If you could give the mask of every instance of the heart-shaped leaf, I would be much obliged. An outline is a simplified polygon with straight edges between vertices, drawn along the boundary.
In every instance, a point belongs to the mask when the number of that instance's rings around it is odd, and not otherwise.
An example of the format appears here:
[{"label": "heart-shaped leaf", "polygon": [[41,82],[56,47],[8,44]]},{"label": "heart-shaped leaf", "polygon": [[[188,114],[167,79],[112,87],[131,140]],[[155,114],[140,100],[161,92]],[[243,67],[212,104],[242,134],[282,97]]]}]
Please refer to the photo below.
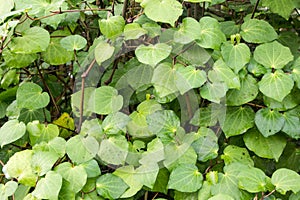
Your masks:
[{"label": "heart-shaped leaf", "polygon": [[272,184],[276,187],[276,191],[280,192],[282,194],[286,194],[286,192],[291,190],[292,191],[295,193],[296,193],[300,191],[300,184],[299,186],[300,179],[300,175],[296,172],[292,170],[284,168],[280,168],[275,171],[272,176],[271,179]]},{"label": "heart-shaped leaf", "polygon": [[280,70],[277,70],[273,73],[268,73],[263,76],[261,80],[258,84],[259,86],[259,90],[265,95],[277,101],[281,102],[291,91],[294,85],[294,81],[291,77]]},{"label": "heart-shaped leaf", "polygon": [[239,188],[240,188],[247,191],[251,193],[255,193],[259,192],[266,191],[266,187],[267,183],[266,181],[267,177],[263,171],[261,169],[252,167],[251,168],[245,169],[240,172],[238,176],[238,182]]},{"label": "heart-shaped leaf", "polygon": [[114,39],[121,35],[123,32],[125,25],[125,21],[122,16],[112,16],[111,18],[99,20],[99,24],[100,30],[106,37],[110,39]]},{"label": "heart-shaped leaf", "polygon": [[124,32],[125,41],[126,40],[137,39],[141,36],[147,34],[148,31],[143,28],[137,23],[132,23],[125,25]]},{"label": "heart-shaped leaf", "polygon": [[100,42],[96,47],[94,53],[95,51],[94,55],[95,53],[95,58],[98,64],[101,65],[102,63],[103,62],[107,60],[112,57],[112,56],[114,52],[115,48],[109,44],[105,42]]},{"label": "heart-shaped leaf", "polygon": [[228,89],[227,85],[225,83],[221,82],[216,82],[210,83],[208,82],[201,88],[200,93],[201,97],[209,100],[210,101],[217,103],[220,103],[222,97],[223,98],[225,96]]},{"label": "heart-shaped leaf", "polygon": [[193,18],[189,17],[187,17],[182,20],[182,23],[179,28],[174,34],[174,41],[178,43],[185,44],[187,44],[197,39],[200,39],[201,37],[201,30],[199,22]]},{"label": "heart-shaped leaf", "polygon": [[8,199],[8,197],[13,195],[17,189],[18,187],[18,183],[14,181],[9,181],[4,184],[6,185],[0,184],[0,199]]},{"label": "heart-shaped leaf", "polygon": [[155,67],[158,63],[166,58],[170,55],[172,48],[172,47],[164,43],[159,43],[155,45],[153,45],[151,44],[147,46],[143,45],[138,46],[135,52],[137,59],[142,63],[152,65],[150,66]]},{"label": "heart-shaped leaf", "polygon": [[65,37],[62,39],[60,41],[61,46],[67,50],[67,51],[71,51],[83,49],[86,46],[87,42],[85,38],[79,35],[71,35],[66,37]]},{"label": "heart-shaped leaf", "polygon": [[17,120],[8,120],[0,129],[0,144],[2,149],[4,145],[9,144],[21,138],[26,132],[26,127],[24,123]]},{"label": "heart-shaped leaf", "polygon": [[47,106],[50,101],[49,95],[46,92],[42,92],[42,88],[38,85],[34,83],[30,82],[26,82],[19,87],[17,91],[17,95],[16,95],[18,107],[22,108],[33,109],[37,109],[42,108]]}]

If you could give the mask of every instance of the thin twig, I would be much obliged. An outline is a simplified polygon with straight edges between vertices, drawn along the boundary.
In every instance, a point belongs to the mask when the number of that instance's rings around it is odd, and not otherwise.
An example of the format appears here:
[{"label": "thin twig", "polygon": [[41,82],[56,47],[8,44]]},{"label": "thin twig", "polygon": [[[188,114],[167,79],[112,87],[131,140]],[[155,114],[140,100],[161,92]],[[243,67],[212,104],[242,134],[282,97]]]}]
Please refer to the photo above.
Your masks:
[{"label": "thin twig", "polygon": [[254,8],[251,16],[251,19],[253,19],[256,11],[259,4],[260,0],[257,0]]},{"label": "thin twig", "polygon": [[126,14],[128,6],[128,0],[124,0],[123,5],[122,15],[125,20],[126,18]]}]

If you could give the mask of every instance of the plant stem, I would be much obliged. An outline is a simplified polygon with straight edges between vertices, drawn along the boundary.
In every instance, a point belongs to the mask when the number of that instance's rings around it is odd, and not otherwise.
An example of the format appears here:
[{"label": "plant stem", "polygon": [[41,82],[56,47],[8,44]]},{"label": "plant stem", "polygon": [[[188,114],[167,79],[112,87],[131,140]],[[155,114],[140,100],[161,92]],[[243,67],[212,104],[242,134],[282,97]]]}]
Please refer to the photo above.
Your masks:
[{"label": "plant stem", "polygon": [[251,16],[251,19],[253,19],[256,11],[259,4],[260,0],[257,0],[254,8]]},{"label": "plant stem", "polygon": [[123,5],[122,15],[125,20],[126,18],[126,14],[128,6],[128,0],[124,0]]}]

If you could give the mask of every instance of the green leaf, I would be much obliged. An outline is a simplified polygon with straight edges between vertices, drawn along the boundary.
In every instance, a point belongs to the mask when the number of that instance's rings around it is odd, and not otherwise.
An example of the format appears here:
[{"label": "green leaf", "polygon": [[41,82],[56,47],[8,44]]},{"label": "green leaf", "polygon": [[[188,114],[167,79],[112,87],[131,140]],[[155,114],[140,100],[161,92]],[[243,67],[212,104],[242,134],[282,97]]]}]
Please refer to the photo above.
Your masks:
[{"label": "green leaf", "polygon": [[233,21],[223,21],[218,24],[220,24],[220,28],[223,33],[229,38],[231,35],[235,35],[235,34],[239,33],[240,29],[240,25],[238,25]]},{"label": "green leaf", "polygon": [[2,149],[4,145],[9,144],[21,138],[26,132],[26,127],[24,123],[17,120],[8,120],[0,129],[0,144]]},{"label": "green leaf", "polygon": [[174,41],[178,43],[185,44],[187,44],[197,39],[200,39],[201,37],[201,33],[200,35],[201,29],[199,22],[195,20],[196,19],[189,17],[187,17],[183,19],[181,24],[180,24],[179,28],[174,34]]},{"label": "green leaf", "polygon": [[283,152],[287,142],[285,138],[281,135],[279,135],[279,134],[267,137],[267,138],[262,135],[259,131],[254,128],[250,130],[243,136],[243,137],[245,144],[249,150],[253,151],[255,154],[261,157],[271,159],[275,159],[276,162],[278,162],[279,158]]},{"label": "green leaf", "polygon": [[267,137],[275,134],[281,130],[285,122],[285,120],[283,116],[277,110],[273,110],[268,108],[263,108],[256,112],[255,117],[255,123],[258,129],[262,134],[265,137]]},{"label": "green leaf", "polygon": [[286,192],[291,190],[292,191],[295,193],[299,192],[300,190],[300,184],[299,186],[300,179],[300,175],[296,172],[292,170],[284,168],[279,168],[281,169],[277,169],[272,175],[271,180],[272,184],[276,187],[275,189],[282,194],[286,194]]},{"label": "green leaf", "polygon": [[90,160],[95,157],[98,151],[99,147],[99,145],[97,141],[94,137],[89,136],[85,137],[81,135],[76,135],[68,140],[66,144],[66,152],[68,156],[72,161],[74,163],[78,164],[86,162]]},{"label": "green leaf", "polygon": [[36,151],[36,149],[32,157],[32,167],[35,173],[36,173],[40,176],[42,176],[44,175],[51,170],[56,161],[58,160],[59,156],[59,155],[54,152],[46,151]]},{"label": "green leaf", "polygon": [[275,40],[274,42],[270,43],[262,44],[256,47],[255,51],[254,52],[254,59],[265,67],[267,68],[280,69],[282,68],[294,59],[294,58],[289,48],[284,46]]},{"label": "green leaf", "polygon": [[289,0],[263,0],[262,3],[263,6],[266,6],[270,8],[271,12],[277,13],[281,16],[287,20],[288,20],[293,9],[296,8],[295,3],[297,1]]},{"label": "green leaf", "polygon": [[226,104],[229,106],[239,106],[249,102],[253,100],[257,97],[258,93],[258,85],[256,79],[255,79],[250,75],[248,74],[245,78],[241,78],[240,87],[240,89],[233,89],[228,91],[226,95]]},{"label": "green leaf", "polygon": [[142,63],[152,65],[150,66],[154,67],[160,62],[169,56],[171,52],[172,48],[172,47],[164,43],[158,43],[154,45],[151,44],[147,46],[143,45],[143,44],[138,46],[135,51],[135,54],[138,60]]},{"label": "green leaf", "polygon": [[8,197],[13,195],[17,189],[18,187],[18,183],[14,181],[9,181],[4,184],[6,185],[0,184],[0,199],[8,199]]},{"label": "green leaf", "polygon": [[190,43],[192,44],[187,44],[175,50],[179,52],[175,52],[178,54],[179,54],[178,59],[183,61],[185,63],[195,66],[202,66],[206,64],[204,63],[207,63],[211,57],[208,51],[197,44],[195,43]]},{"label": "green leaf", "polygon": [[171,63],[161,63],[163,64],[159,64],[154,70],[153,76],[151,82],[152,82],[157,93],[160,98],[166,97],[166,96],[174,93],[178,91],[177,87],[176,86],[176,71],[173,67],[172,69]]},{"label": "green leaf", "polygon": [[61,175],[53,171],[49,171],[46,175],[45,178],[40,179],[42,180],[39,180],[32,194],[34,196],[37,198],[42,199],[57,199],[58,197],[58,195],[62,185],[62,179]]},{"label": "green leaf", "polygon": [[201,97],[208,100],[213,102],[216,103],[220,103],[222,97],[223,98],[225,96],[228,89],[227,85],[224,83],[220,82],[216,82],[210,83],[208,82],[201,88],[200,93]]},{"label": "green leaf", "polygon": [[49,32],[42,28],[36,26],[29,29],[28,29],[22,33],[22,37],[17,37],[13,38],[9,45],[9,47],[13,53],[21,53],[30,54],[45,51],[48,46],[50,42],[50,37]]},{"label": "green leaf", "polygon": [[179,65],[180,66],[176,68],[176,85],[181,94],[183,94],[192,89],[195,88],[201,87],[206,81],[206,75],[205,71],[196,69],[195,67],[191,66],[186,66],[186,67]]},{"label": "green leaf", "polygon": [[47,110],[39,109],[35,110],[27,109],[23,108],[22,110],[21,108],[20,114],[18,118],[18,119],[26,124],[33,121],[37,120],[41,122],[44,122],[48,120],[50,121],[50,112]]},{"label": "green leaf", "polygon": [[14,68],[21,68],[26,67],[31,64],[31,63],[37,59],[37,54],[33,53],[34,54],[16,53],[14,53],[8,50],[9,49],[4,49],[2,55],[4,59],[7,66]]},{"label": "green leaf", "polygon": [[277,39],[278,36],[273,27],[267,22],[263,20],[254,19],[250,19],[248,20],[242,24],[241,28],[242,30],[240,34],[245,41],[251,43],[263,43],[270,42],[276,39]]},{"label": "green leaf", "polygon": [[122,16],[113,16],[107,19],[103,19],[99,20],[100,31],[101,31],[103,35],[110,39],[114,39],[121,35],[123,32],[125,25],[125,21]]},{"label": "green leaf", "polygon": [[18,183],[28,186],[35,186],[37,178],[37,176],[33,171],[31,164],[32,156],[32,150],[25,150],[16,153],[12,156],[9,159],[9,160],[3,168],[2,170],[6,177],[7,178],[16,178],[18,181]]},{"label": "green leaf", "polygon": [[192,146],[196,152],[198,157],[198,160],[202,162],[205,162],[212,159],[216,158],[218,155],[218,151],[219,147],[217,142],[218,140],[217,136],[215,134],[211,129],[203,127],[201,127],[198,131],[196,135],[197,135],[198,139],[192,143]]},{"label": "green leaf", "polygon": [[143,152],[142,157],[138,162],[144,165],[149,165],[152,163],[157,163],[163,160],[164,160],[164,148],[163,144],[160,139],[156,138],[147,144],[147,151],[145,152]]},{"label": "green leaf", "polygon": [[85,38],[79,35],[72,35],[65,37],[60,40],[60,45],[68,51],[74,51],[82,49],[86,46],[87,42]]},{"label": "green leaf", "polygon": [[234,200],[234,198],[229,195],[225,194],[218,194],[208,199],[209,200]]},{"label": "green leaf", "polygon": [[125,164],[125,161],[128,154],[128,143],[125,137],[123,136],[114,136],[116,137],[111,137],[107,139],[102,140],[98,154],[101,160],[108,164],[118,165],[122,165]]},{"label": "green leaf", "polygon": [[125,192],[128,187],[128,185],[119,177],[113,174],[108,173],[101,176],[97,179],[96,186],[97,193],[105,198],[111,199],[116,199],[120,198],[123,193]]},{"label": "green leaf", "polygon": [[14,7],[14,1],[12,0],[1,0],[0,3],[1,1],[0,6],[0,11],[1,15],[0,15],[2,18],[2,15],[8,14]]},{"label": "green leaf", "polygon": [[100,42],[96,47],[94,52],[95,56],[95,58],[98,64],[100,65],[105,61],[111,58],[113,55],[115,48],[116,47],[114,47],[109,44],[105,42]]},{"label": "green leaf", "polygon": [[124,28],[124,34],[125,40],[128,40],[137,39],[143,35],[147,34],[148,31],[143,28],[137,23],[129,23],[131,24],[126,24]]},{"label": "green leaf", "polygon": [[295,81],[298,88],[300,89],[300,56],[294,63],[292,67],[292,76]]},{"label": "green leaf", "polygon": [[239,163],[250,166],[254,166],[254,163],[249,154],[246,148],[242,148],[237,146],[231,145],[229,145],[224,149],[223,154],[221,157],[224,161],[226,166],[227,165],[234,163]]},{"label": "green leaf", "polygon": [[120,112],[115,112],[117,113],[110,114],[103,120],[102,127],[105,134],[118,134],[120,131],[125,132],[126,132],[126,128],[125,128],[129,121],[131,120],[129,116],[125,114]]},{"label": "green leaf", "polygon": [[123,104],[123,97],[120,95],[118,95],[118,91],[114,88],[110,86],[102,86],[98,88],[97,88],[92,95],[89,100],[89,110],[98,114],[106,115],[112,113],[119,111],[122,108]]},{"label": "green leaf", "polygon": [[243,107],[242,106],[240,107],[227,107],[225,119],[220,120],[221,127],[224,133],[227,138],[233,136],[242,134],[246,132],[246,131],[254,126],[254,120],[255,114],[251,107],[247,106]]},{"label": "green leaf", "polygon": [[47,106],[50,101],[50,97],[49,96],[46,92],[42,92],[42,88],[38,85],[32,82],[27,82],[25,83],[24,83],[18,88],[16,96],[17,100],[18,107],[22,108],[33,109],[37,109],[42,108]]},{"label": "green leaf", "polygon": [[55,138],[59,135],[59,130],[57,126],[53,124],[49,124],[46,126],[45,124],[41,124],[37,121],[33,121],[28,123],[26,128],[29,133],[29,136],[31,145],[33,145],[44,141],[47,142]]},{"label": "green leaf", "polygon": [[209,79],[213,82],[222,82],[226,83],[227,87],[230,89],[240,89],[240,82],[239,78],[225,63],[222,59],[218,59],[214,64],[213,66],[213,70],[209,71],[208,76]]},{"label": "green leaf", "polygon": [[236,74],[250,61],[250,57],[251,55],[249,47],[246,44],[242,43],[241,43],[234,45],[230,43],[224,43],[221,48],[221,52],[225,62],[229,67],[233,69]]},{"label": "green leaf", "polygon": [[258,84],[259,86],[259,90],[265,95],[277,101],[281,102],[291,91],[294,85],[294,82],[291,77],[280,70],[277,70],[273,73],[268,73],[263,76],[261,80]]},{"label": "green leaf", "polygon": [[168,184],[168,188],[177,190],[181,192],[194,192],[201,188],[202,184],[203,178],[202,174],[198,171],[198,168],[194,165],[187,164],[178,165],[178,166],[172,170]]},{"label": "green leaf", "polygon": [[[241,195],[240,191],[238,187],[238,182],[237,177],[228,173],[222,174],[223,173],[219,173],[219,182],[216,184],[211,186],[211,193],[212,195],[216,195],[219,200],[223,200],[223,197],[231,199],[231,198],[228,197],[232,197],[232,199],[241,199]],[[220,195],[220,199],[219,198]]]},{"label": "green leaf", "polygon": [[82,91],[81,90],[72,94],[71,97],[71,101],[72,111],[73,111],[75,116],[79,117],[80,115],[79,110],[80,112],[81,102],[81,96],[84,96],[84,101],[85,99],[83,106],[83,116],[90,116],[92,113],[92,111],[87,109],[92,106],[91,105],[90,101],[94,101],[90,98],[94,97],[95,88],[93,87],[88,87],[84,89],[84,95],[82,95]]},{"label": "green leaf", "polygon": [[85,184],[87,180],[87,174],[83,166],[72,166],[72,164],[68,162],[64,162],[55,167],[55,171],[61,175],[65,180],[69,182],[70,185],[69,186],[72,191],[76,193],[80,191],[83,187]]},{"label": "green leaf", "polygon": [[283,116],[285,120],[284,127],[283,125],[282,131],[284,132],[291,137],[295,139],[299,139],[300,137],[300,121],[299,116],[295,115],[297,114],[292,113],[292,111],[288,111],[283,114]]},{"label": "green leaf", "polygon": [[267,176],[265,174],[261,169],[257,168],[249,168],[241,171],[238,176],[238,182],[239,188],[240,188],[247,191],[251,193],[254,193],[266,191],[266,180]]},{"label": "green leaf", "polygon": [[101,174],[101,170],[97,161],[93,159],[84,163],[80,164],[80,166],[83,166],[87,174],[87,178],[92,178],[97,177]]},{"label": "green leaf", "polygon": [[168,23],[172,26],[174,26],[176,20],[181,16],[183,11],[181,3],[175,0],[145,0],[143,1],[142,1],[141,5],[144,9],[144,11],[147,17],[152,20],[156,22],[161,22]]},{"label": "green leaf", "polygon": [[201,33],[200,31],[201,37],[197,42],[201,47],[206,48],[211,48],[216,50],[220,49],[221,42],[222,43],[226,41],[226,38],[223,32],[221,31],[220,26],[217,20],[211,17],[203,17],[200,19],[200,23]]}]

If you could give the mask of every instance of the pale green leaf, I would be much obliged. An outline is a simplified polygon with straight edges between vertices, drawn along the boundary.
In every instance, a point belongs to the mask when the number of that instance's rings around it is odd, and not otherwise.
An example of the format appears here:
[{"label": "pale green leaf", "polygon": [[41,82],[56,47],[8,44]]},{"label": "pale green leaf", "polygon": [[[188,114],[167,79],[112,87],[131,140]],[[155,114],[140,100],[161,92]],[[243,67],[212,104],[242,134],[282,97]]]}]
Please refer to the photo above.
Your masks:
[{"label": "pale green leaf", "polygon": [[[229,198],[228,200],[235,199],[241,199],[241,193],[238,187],[238,181],[236,176],[226,173],[224,174],[220,173],[219,176],[219,182],[216,184],[211,186],[211,194],[215,196],[217,196],[217,200],[225,200],[222,198],[223,199],[219,199],[218,195],[220,195],[222,197]],[[231,197],[233,198],[230,198]]]},{"label": "pale green leaf", "polygon": [[191,66],[186,66],[186,67],[179,65],[180,66],[176,68],[176,85],[181,94],[183,94],[192,89],[195,88],[201,87],[206,81],[206,75],[205,71],[196,69],[195,67]]},{"label": "pale green leaf", "polygon": [[18,183],[14,181],[9,181],[4,184],[6,185],[0,184],[0,199],[6,200],[7,198],[8,200],[8,197],[13,195],[17,189],[18,187]]},{"label": "pale green leaf", "polygon": [[242,106],[240,107],[227,107],[225,119],[220,121],[221,127],[224,133],[227,138],[233,136],[242,134],[246,132],[246,131],[254,126],[254,120],[255,114],[251,107],[247,106],[243,107]]},{"label": "pale green leaf", "polygon": [[50,37],[49,32],[44,29],[37,26],[26,30],[23,32],[21,37],[17,37],[13,38],[11,42],[10,41],[9,46],[12,52],[17,53],[21,53],[30,54],[45,51],[48,46],[50,42]]},{"label": "pale green leaf", "polygon": [[4,145],[9,144],[21,138],[26,132],[26,127],[24,123],[17,120],[10,120],[5,123],[4,123],[0,129],[0,144],[2,149]]},{"label": "pale green leaf", "polygon": [[32,167],[35,173],[39,175],[39,176],[43,176],[44,175],[51,170],[56,161],[58,160],[59,156],[59,155],[54,152],[46,151],[37,151],[35,150],[33,155],[32,158]]},{"label": "pale green leaf", "polygon": [[60,45],[68,51],[74,51],[82,49],[86,46],[87,42],[85,38],[79,35],[72,35],[65,37],[60,40]]},{"label": "pale green leaf", "polygon": [[66,144],[66,152],[68,156],[72,161],[74,163],[78,164],[86,162],[90,160],[95,157],[98,151],[99,147],[99,145],[97,141],[94,137],[89,136],[85,137],[81,135],[77,135],[69,139]]},{"label": "pale green leaf", "polygon": [[47,142],[48,142],[55,138],[59,135],[59,130],[57,126],[53,124],[48,124],[47,126],[44,124],[42,124],[37,121],[33,121],[28,123],[26,128],[29,134],[30,143],[33,145],[44,141]]},{"label": "pale green leaf", "polygon": [[225,194],[218,194],[208,199],[209,200],[234,200],[234,198],[229,195]]},{"label": "pale green leaf", "polygon": [[239,188],[240,188],[247,191],[251,193],[254,193],[266,191],[266,180],[267,176],[265,174],[261,169],[257,168],[249,168],[241,171],[238,176],[238,182]]},{"label": "pale green leaf", "polygon": [[42,108],[47,106],[50,101],[50,97],[49,96],[46,92],[42,92],[42,88],[38,85],[32,82],[27,82],[25,83],[24,83],[18,88],[16,96],[17,100],[18,107],[22,108],[33,109],[37,109]]},{"label": "pale green leaf", "polygon": [[214,132],[210,129],[209,128],[201,127],[198,131],[196,135],[197,135],[198,139],[192,143],[192,146],[196,152],[198,157],[198,160],[202,162],[205,162],[212,159],[216,158],[218,155],[218,151],[219,147],[217,141],[218,143],[218,139]]},{"label": "pale green leaf", "polygon": [[199,22],[195,20],[196,19],[189,17],[187,17],[183,19],[178,30],[174,33],[174,41],[178,43],[185,44],[187,44],[197,39],[200,39],[201,37],[200,31],[201,33],[201,28]]},{"label": "pale green leaf", "polygon": [[68,162],[64,162],[56,166],[54,170],[62,176],[63,178],[64,179],[69,182],[69,184],[70,190],[76,193],[80,191],[83,187],[85,184],[87,180],[87,174],[83,166],[72,166],[72,164]]},{"label": "pale green leaf", "polygon": [[0,13],[1,13],[0,17],[3,17],[1,16],[7,14],[13,9],[14,5],[14,1],[12,0],[0,0]]},{"label": "pale green leaf", "polygon": [[267,137],[267,138],[262,135],[257,129],[253,128],[254,129],[249,130],[243,137],[245,144],[249,150],[253,151],[255,154],[263,158],[274,159],[278,162],[278,160],[282,153],[287,143],[285,138],[281,135],[275,135]]},{"label": "pale green leaf", "polygon": [[32,194],[34,196],[37,198],[42,199],[57,199],[58,197],[58,195],[62,185],[62,179],[61,175],[53,171],[50,171],[46,174],[45,178],[40,179],[37,184]]},{"label": "pale green leaf", "polygon": [[270,43],[262,44],[256,47],[256,48],[254,52],[254,59],[265,67],[267,68],[280,69],[282,68],[290,62],[294,58],[289,48],[284,46],[275,40],[274,42]]},{"label": "pale green leaf", "polygon": [[292,76],[296,83],[298,88],[300,89],[300,56],[294,63],[292,67]]},{"label": "pale green leaf", "polygon": [[156,22],[161,22],[168,23],[172,26],[174,26],[176,20],[181,16],[183,11],[181,3],[175,0],[143,0],[141,4],[147,17]]},{"label": "pale green leaf", "polygon": [[296,172],[292,170],[284,168],[279,168],[281,169],[277,169],[272,175],[271,180],[272,184],[276,187],[275,189],[282,194],[286,194],[286,192],[291,190],[292,191],[295,193],[299,192],[300,190],[300,183],[299,185],[300,179],[300,175]]},{"label": "pale green leaf", "polygon": [[103,120],[102,127],[105,134],[118,134],[120,131],[125,132],[126,132],[126,128],[125,128],[129,121],[131,120],[129,116],[125,114],[120,112],[115,112],[117,113],[110,114]]},{"label": "pale green leaf", "polygon": [[213,102],[216,103],[220,103],[222,97],[223,98],[225,96],[228,89],[227,85],[225,83],[221,82],[216,82],[210,83],[208,82],[201,88],[200,93],[201,97],[208,100]]},{"label": "pale green leaf", "polygon": [[284,127],[283,125],[282,131],[284,132],[291,137],[295,139],[299,139],[300,137],[300,117],[295,114],[291,112],[293,111],[288,111],[283,114],[283,116],[285,120]]},{"label": "pale green leaf", "polygon": [[234,45],[230,43],[224,43],[221,48],[221,52],[225,62],[229,67],[233,69],[236,74],[250,61],[250,57],[251,55],[249,47],[246,44],[242,43],[241,43]]},{"label": "pale green leaf", "polygon": [[255,117],[255,123],[258,129],[262,134],[265,137],[267,137],[275,134],[281,130],[285,122],[285,120],[283,116],[277,110],[273,110],[268,108],[263,108],[256,112]]},{"label": "pale green leaf", "polygon": [[181,192],[194,192],[201,188],[202,184],[203,178],[202,174],[198,171],[198,169],[195,165],[187,164],[181,164],[176,167],[172,170],[168,184],[168,188],[177,190]]},{"label": "pale green leaf", "polygon": [[105,61],[111,58],[113,55],[115,48],[116,47],[114,47],[109,44],[105,42],[100,42],[96,47],[94,52],[95,56],[95,58],[98,64],[100,65]]},{"label": "pale green leaf", "polygon": [[82,166],[83,166],[87,174],[87,178],[92,178],[97,177],[101,174],[101,170],[97,161],[93,159],[92,160],[85,162],[79,165]]},{"label": "pale green leaf", "polygon": [[220,49],[221,42],[222,43],[226,41],[226,38],[223,32],[221,31],[220,26],[217,20],[211,17],[202,17],[200,20],[200,25],[201,31],[200,33],[201,37],[197,42],[201,47],[205,48],[209,48],[217,50]]},{"label": "pale green leaf", "polygon": [[32,63],[33,61],[37,59],[37,55],[35,53],[31,54],[19,53],[14,53],[5,48],[2,53],[2,55],[5,61],[5,64],[10,67],[15,68],[21,68],[26,67]]},{"label": "pale green leaf", "polygon": [[245,41],[251,43],[263,43],[270,42],[276,39],[277,39],[278,36],[273,27],[267,22],[263,20],[254,19],[250,19],[248,20],[242,24],[241,28],[242,30],[240,34]]},{"label": "pale green leaf", "polygon": [[277,13],[281,16],[287,20],[288,20],[292,11],[296,6],[295,3],[297,1],[289,0],[263,0],[262,3],[263,6],[266,6],[270,8],[271,12]]},{"label": "pale green leaf", "polygon": [[245,78],[241,78],[240,81],[240,89],[232,89],[227,92],[226,97],[226,104],[229,106],[239,106],[249,102],[253,100],[257,97],[258,93],[258,87],[256,79],[254,79],[251,75],[247,75]]},{"label": "pale green leaf", "polygon": [[143,35],[147,34],[148,31],[143,28],[137,23],[132,23],[125,25],[124,30],[124,34],[125,40],[130,40],[137,39]]},{"label": "pale green leaf", "polygon": [[142,157],[138,162],[144,165],[149,165],[153,163],[157,163],[163,160],[164,158],[164,148],[163,144],[160,139],[156,138],[147,144],[147,151],[145,152],[143,152]]},{"label": "pale green leaf", "polygon": [[147,23],[143,23],[142,26],[143,29],[147,30],[149,36],[153,38],[156,36],[160,35],[161,33],[161,26],[156,23],[152,22],[145,22]]},{"label": "pale green leaf", "polygon": [[102,86],[98,88],[97,88],[91,96],[89,100],[89,110],[98,114],[104,114],[102,115],[113,113],[118,111],[122,108],[123,104],[123,97],[120,95],[118,95],[118,91],[114,88],[110,86]]},{"label": "pale green leaf", "polygon": [[125,25],[125,21],[122,16],[113,16],[107,19],[103,19],[99,20],[100,31],[101,31],[103,35],[110,39],[114,39],[121,35],[123,32]]},{"label": "pale green leaf", "polygon": [[154,67],[160,62],[169,56],[171,52],[172,48],[172,47],[164,43],[158,43],[154,45],[151,44],[147,46],[143,45],[143,44],[138,46],[135,51],[136,56],[138,60],[142,63],[152,65],[150,66]]},{"label": "pale green leaf", "polygon": [[291,91],[294,85],[294,81],[291,77],[280,70],[277,70],[273,73],[268,73],[263,76],[261,80],[258,84],[259,86],[259,90],[265,95],[277,101],[281,102]]},{"label": "pale green leaf", "polygon": [[254,163],[249,154],[249,153],[246,148],[242,148],[237,146],[231,145],[229,145],[224,149],[223,154],[221,157],[224,161],[226,166],[233,163],[239,163],[250,166],[254,166]]},{"label": "pale green leaf", "polygon": [[120,135],[120,136],[111,137],[107,139],[102,140],[99,151],[97,155],[99,156],[102,161],[108,164],[118,165],[122,165],[125,164],[125,161],[128,154],[128,143],[125,137]]},{"label": "pale green leaf", "polygon": [[101,176],[97,179],[96,186],[97,193],[105,198],[107,198],[111,200],[120,198],[123,193],[125,192],[128,187],[128,185],[119,177],[113,174],[108,173]]}]

